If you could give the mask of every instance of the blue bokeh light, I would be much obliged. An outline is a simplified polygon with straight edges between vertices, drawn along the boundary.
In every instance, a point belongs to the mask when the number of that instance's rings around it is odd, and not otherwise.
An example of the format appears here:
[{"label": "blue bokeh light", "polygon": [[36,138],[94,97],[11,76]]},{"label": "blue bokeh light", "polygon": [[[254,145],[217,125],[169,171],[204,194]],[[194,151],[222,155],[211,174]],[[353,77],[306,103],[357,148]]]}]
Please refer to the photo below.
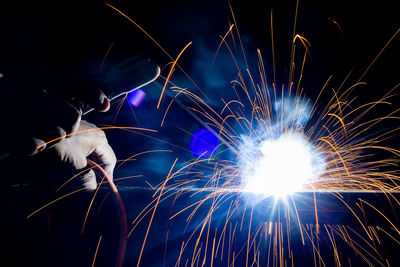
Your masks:
[{"label": "blue bokeh light", "polygon": [[206,129],[200,129],[193,134],[191,139],[190,146],[192,152],[195,157],[206,158],[210,157],[216,150],[219,144],[219,140],[217,136],[212,132]]},{"label": "blue bokeh light", "polygon": [[131,105],[135,107],[138,107],[142,102],[145,96],[146,95],[144,91],[140,89],[137,89],[128,94],[128,100]]}]

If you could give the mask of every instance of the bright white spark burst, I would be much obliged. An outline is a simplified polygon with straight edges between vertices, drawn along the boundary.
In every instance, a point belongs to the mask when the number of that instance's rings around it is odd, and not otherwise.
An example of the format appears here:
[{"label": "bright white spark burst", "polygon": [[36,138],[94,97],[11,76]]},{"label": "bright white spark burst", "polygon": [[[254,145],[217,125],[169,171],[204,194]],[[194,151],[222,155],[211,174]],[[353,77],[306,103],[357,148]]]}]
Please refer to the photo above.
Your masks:
[{"label": "bright white spark burst", "polygon": [[284,198],[288,194],[304,190],[304,186],[320,176],[324,169],[324,162],[318,155],[314,147],[308,142],[303,134],[298,132],[283,134],[278,138],[259,141],[247,140],[243,146],[240,157],[242,176],[243,191],[253,193],[260,194],[264,196],[272,196]]}]

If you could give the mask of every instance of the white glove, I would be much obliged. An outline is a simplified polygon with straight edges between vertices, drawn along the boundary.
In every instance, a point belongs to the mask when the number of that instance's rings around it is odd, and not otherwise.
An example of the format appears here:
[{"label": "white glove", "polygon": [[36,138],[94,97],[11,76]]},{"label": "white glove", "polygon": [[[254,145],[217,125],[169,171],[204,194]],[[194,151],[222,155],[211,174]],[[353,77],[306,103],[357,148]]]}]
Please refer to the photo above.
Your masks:
[{"label": "white glove", "polygon": [[[77,170],[87,167],[87,158],[91,159],[103,168],[112,179],[113,173],[116,162],[116,157],[111,147],[108,143],[105,133],[94,125],[85,121],[81,120],[78,128],[76,132],[70,136],[63,139],[54,146],[55,149],[63,162],[69,163]],[[83,176],[83,186],[90,190],[95,190],[97,186],[96,176],[93,170],[91,170]]]}]

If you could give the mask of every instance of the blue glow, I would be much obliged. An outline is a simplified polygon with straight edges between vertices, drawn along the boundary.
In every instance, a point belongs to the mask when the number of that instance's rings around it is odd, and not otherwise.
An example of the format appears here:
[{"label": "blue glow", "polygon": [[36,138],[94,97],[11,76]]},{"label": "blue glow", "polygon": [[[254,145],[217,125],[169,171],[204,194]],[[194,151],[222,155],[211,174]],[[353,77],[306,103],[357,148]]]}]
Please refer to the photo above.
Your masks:
[{"label": "blue glow", "polygon": [[135,107],[138,107],[141,103],[146,95],[144,91],[140,89],[137,89],[128,94],[128,100],[131,105]]},{"label": "blue glow", "polygon": [[204,129],[200,129],[193,134],[191,139],[190,146],[192,152],[195,157],[206,158],[210,157],[215,151],[219,144],[219,140],[217,136],[212,132],[208,130]]},{"label": "blue glow", "polygon": [[241,171],[242,186],[243,191],[256,194],[264,197],[273,196],[285,199],[285,197],[296,192],[306,190],[309,185],[325,172],[325,160],[321,152],[310,142],[309,137],[304,134],[302,129],[311,116],[311,102],[305,98],[291,97],[279,99],[274,103],[274,111],[276,119],[270,124],[261,125],[260,129],[255,128],[251,136],[241,135],[242,141],[239,147],[239,164]]}]

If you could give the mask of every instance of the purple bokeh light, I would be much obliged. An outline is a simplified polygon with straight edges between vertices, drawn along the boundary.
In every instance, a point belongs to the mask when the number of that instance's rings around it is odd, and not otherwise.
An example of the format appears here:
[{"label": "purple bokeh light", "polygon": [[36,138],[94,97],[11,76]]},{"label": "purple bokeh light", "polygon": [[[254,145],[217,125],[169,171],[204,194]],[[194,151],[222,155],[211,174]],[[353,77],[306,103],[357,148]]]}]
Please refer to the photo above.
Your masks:
[{"label": "purple bokeh light", "polygon": [[206,158],[210,157],[216,150],[219,144],[219,140],[217,136],[212,132],[206,129],[200,129],[193,134],[191,139],[190,146],[192,152],[195,157]]},{"label": "purple bokeh light", "polygon": [[142,102],[146,95],[144,91],[140,89],[137,89],[128,94],[128,100],[131,105],[135,107],[138,107]]}]

